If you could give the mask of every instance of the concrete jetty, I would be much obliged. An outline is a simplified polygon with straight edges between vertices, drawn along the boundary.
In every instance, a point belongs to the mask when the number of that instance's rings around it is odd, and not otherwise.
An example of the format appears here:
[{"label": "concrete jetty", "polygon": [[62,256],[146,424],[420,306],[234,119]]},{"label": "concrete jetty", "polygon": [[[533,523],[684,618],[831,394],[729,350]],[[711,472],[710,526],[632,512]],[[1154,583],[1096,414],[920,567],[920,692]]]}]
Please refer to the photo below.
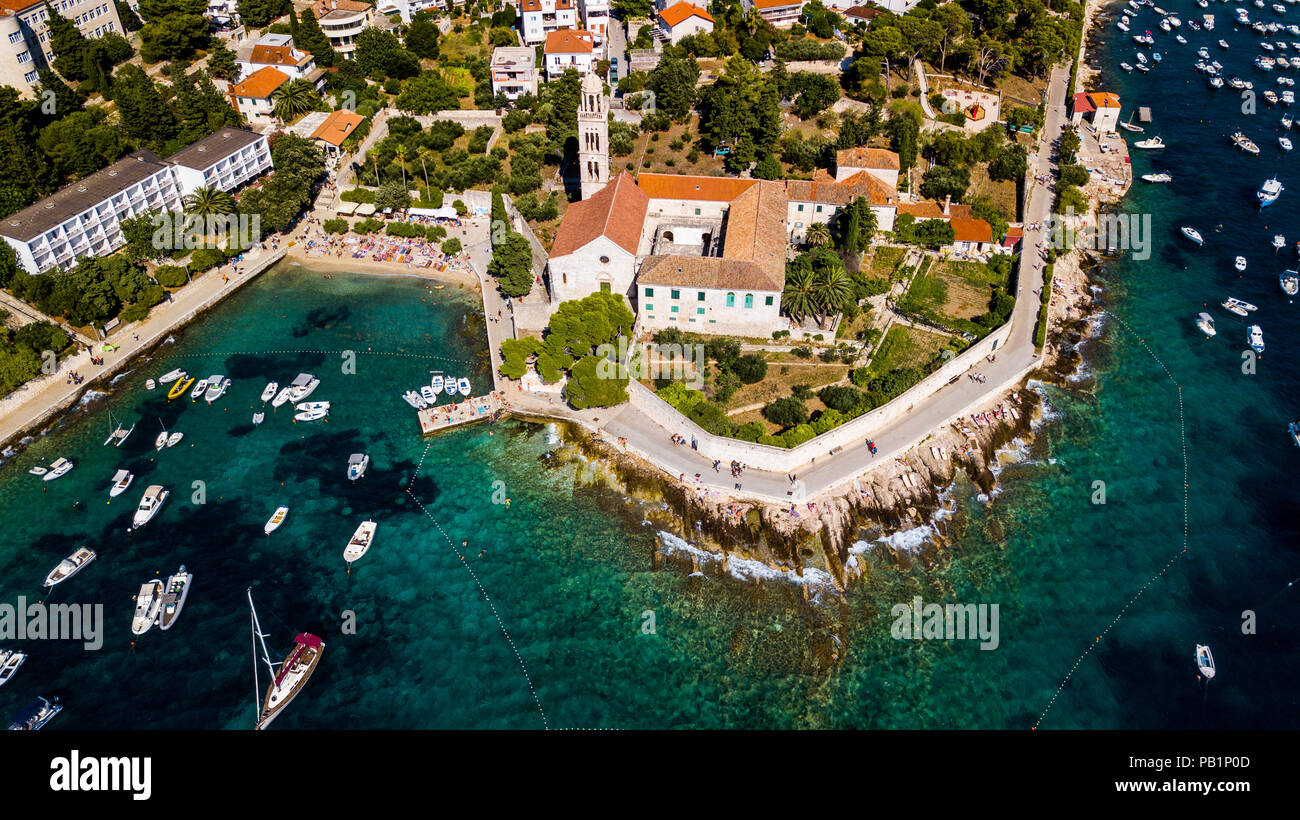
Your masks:
[{"label": "concrete jetty", "polygon": [[418,410],[417,414],[422,436],[426,436],[469,423],[492,420],[503,407],[501,397],[495,392],[484,396],[469,398],[461,402]]}]

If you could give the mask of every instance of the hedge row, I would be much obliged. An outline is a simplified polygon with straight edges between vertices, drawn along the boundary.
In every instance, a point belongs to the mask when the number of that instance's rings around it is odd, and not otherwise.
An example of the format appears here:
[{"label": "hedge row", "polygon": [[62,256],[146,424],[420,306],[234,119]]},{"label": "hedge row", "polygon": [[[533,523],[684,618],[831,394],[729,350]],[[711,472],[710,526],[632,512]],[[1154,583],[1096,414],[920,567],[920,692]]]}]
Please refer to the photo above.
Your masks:
[{"label": "hedge row", "polygon": [[1034,344],[1037,352],[1041,352],[1045,345],[1048,322],[1048,313],[1050,305],[1052,280],[1053,276],[1053,265],[1049,263],[1046,267],[1043,287],[1040,296],[1040,309],[1034,336]]}]

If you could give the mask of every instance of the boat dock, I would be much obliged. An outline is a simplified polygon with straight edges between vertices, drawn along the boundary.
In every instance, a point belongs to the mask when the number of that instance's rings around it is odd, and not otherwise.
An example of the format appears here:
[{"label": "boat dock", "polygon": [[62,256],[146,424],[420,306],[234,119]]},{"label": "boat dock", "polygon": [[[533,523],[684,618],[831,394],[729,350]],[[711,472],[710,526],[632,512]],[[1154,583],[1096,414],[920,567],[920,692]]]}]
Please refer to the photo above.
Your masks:
[{"label": "boat dock", "polygon": [[502,401],[499,394],[493,393],[485,396],[470,398],[460,402],[442,405],[417,411],[422,436],[427,436],[448,429],[470,423],[494,419],[503,408]]}]

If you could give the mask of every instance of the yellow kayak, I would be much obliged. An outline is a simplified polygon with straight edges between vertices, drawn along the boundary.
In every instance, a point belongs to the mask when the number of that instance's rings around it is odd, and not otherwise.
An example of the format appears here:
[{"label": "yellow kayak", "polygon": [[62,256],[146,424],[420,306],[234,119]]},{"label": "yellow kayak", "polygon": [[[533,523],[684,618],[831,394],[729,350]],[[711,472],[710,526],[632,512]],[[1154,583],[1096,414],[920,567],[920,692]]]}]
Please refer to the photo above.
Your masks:
[{"label": "yellow kayak", "polygon": [[172,387],[168,394],[168,399],[173,400],[183,396],[191,385],[196,381],[195,377],[188,377],[190,378],[180,380]]}]

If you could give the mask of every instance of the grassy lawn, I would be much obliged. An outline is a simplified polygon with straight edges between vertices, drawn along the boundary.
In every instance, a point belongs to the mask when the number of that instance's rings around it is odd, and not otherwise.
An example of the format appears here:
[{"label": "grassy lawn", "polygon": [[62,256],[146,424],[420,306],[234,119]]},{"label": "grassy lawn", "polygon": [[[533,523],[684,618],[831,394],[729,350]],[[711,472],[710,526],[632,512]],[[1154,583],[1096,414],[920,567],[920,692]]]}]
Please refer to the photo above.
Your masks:
[{"label": "grassy lawn", "polygon": [[907,249],[887,246],[880,246],[875,249],[871,263],[870,269],[873,275],[888,276],[896,270],[906,253]]},{"label": "grassy lawn", "polygon": [[942,335],[910,327],[893,324],[868,365],[869,372],[874,376],[879,376],[897,369],[907,367],[922,367],[947,345],[947,337]]},{"label": "grassy lawn", "polygon": [[1008,277],[999,273],[990,266],[980,262],[956,261],[947,261],[942,264],[941,270],[944,274],[963,279],[974,284],[985,285],[995,285],[1005,287],[1008,283]]},{"label": "grassy lawn", "polygon": [[1018,205],[1017,186],[1014,181],[992,181],[987,174],[987,163],[979,163],[971,168],[971,185],[966,194],[967,200],[977,197],[987,198],[1010,223],[1018,220]]},{"label": "grassy lawn", "polygon": [[[468,28],[460,33],[450,32],[439,39],[440,59],[445,63],[469,57],[485,58],[489,56],[490,48],[486,45],[487,41],[486,31],[481,30],[473,31]],[[478,43],[471,42],[471,38],[476,36],[480,39]]]},{"label": "grassy lawn", "polygon": [[[759,403],[767,404],[780,398],[791,395],[793,385],[804,384],[816,391],[826,385],[836,383],[847,378],[849,367],[844,365],[829,366],[819,362],[809,363],[800,364],[770,364],[767,376],[756,384],[742,386],[727,403],[727,407],[738,408]],[[816,398],[807,401],[810,411],[823,408]]]}]

